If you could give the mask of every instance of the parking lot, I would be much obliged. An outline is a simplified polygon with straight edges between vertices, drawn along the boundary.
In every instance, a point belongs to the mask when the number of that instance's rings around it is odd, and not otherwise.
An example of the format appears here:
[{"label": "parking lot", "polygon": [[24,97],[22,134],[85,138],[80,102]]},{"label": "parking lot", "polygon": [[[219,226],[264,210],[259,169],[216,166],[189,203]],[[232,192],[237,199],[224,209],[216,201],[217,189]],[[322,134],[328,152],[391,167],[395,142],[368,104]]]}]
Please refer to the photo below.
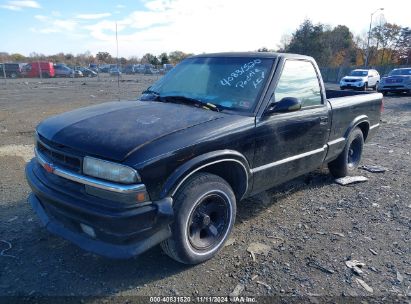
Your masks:
[{"label": "parking lot", "polygon": [[[24,165],[32,156],[34,128],[42,119],[64,111],[107,101],[136,99],[138,95],[160,76],[136,75],[125,75],[118,82],[116,77],[103,76],[98,78],[77,79],[14,79],[0,80],[0,200],[0,296],[118,296],[149,295],[192,296],[229,295],[238,285],[245,288],[240,295],[257,296],[261,295],[345,297],[372,296],[375,301],[384,301],[384,297],[405,299],[411,295],[411,96],[390,95],[384,98],[385,107],[379,132],[365,148],[362,164],[382,166],[388,170],[384,173],[373,173],[360,169],[355,173],[369,178],[368,182],[344,187],[336,184],[327,169],[323,168],[252,198],[239,203],[237,220],[231,240],[216,258],[197,266],[186,266],[169,259],[158,246],[136,258],[125,260],[111,260],[85,252],[66,241],[51,235],[44,229],[26,201],[30,190],[24,178]],[[264,244],[267,252],[253,256],[246,250],[251,243]],[[363,273],[357,274],[345,265],[347,260],[356,260],[365,264],[361,269]],[[371,290],[365,287],[360,281],[364,282]]]}]

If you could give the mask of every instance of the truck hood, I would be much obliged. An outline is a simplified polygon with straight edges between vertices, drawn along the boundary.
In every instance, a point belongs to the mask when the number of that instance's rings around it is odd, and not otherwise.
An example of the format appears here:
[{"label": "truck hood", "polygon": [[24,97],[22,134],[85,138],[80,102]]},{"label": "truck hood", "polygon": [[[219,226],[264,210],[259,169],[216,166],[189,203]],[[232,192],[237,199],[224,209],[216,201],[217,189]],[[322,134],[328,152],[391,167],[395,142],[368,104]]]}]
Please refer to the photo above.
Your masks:
[{"label": "truck hood", "polygon": [[36,129],[39,134],[51,142],[71,148],[85,154],[122,162],[131,153],[156,140],[171,134],[206,122],[223,118],[224,114],[185,105],[156,102],[127,101],[125,102],[111,102],[67,112],[44,120]]}]

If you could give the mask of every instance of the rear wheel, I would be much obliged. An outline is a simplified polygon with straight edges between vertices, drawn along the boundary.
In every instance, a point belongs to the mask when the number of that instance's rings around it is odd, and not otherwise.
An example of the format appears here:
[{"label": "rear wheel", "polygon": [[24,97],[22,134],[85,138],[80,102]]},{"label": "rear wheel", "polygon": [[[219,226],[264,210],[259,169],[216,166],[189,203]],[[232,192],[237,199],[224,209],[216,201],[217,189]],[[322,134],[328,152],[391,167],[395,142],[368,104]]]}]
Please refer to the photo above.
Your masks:
[{"label": "rear wheel", "polygon": [[338,158],[328,164],[328,167],[331,173],[335,177],[343,177],[347,175],[351,171],[355,170],[358,166],[360,162],[362,154],[364,142],[363,134],[360,128],[355,128],[351,133],[348,138],[346,145],[344,149],[338,157]]},{"label": "rear wheel", "polygon": [[13,73],[10,74],[11,79],[12,78],[16,78],[17,76],[17,74],[13,72]]},{"label": "rear wheel", "polygon": [[198,173],[185,182],[178,191],[175,197],[174,207],[175,221],[171,226],[172,236],[168,239],[162,242],[161,246],[165,253],[175,260],[187,264],[197,264],[205,261],[211,258],[219,252],[230,235],[235,220],[236,208],[236,198],[230,186],[225,180],[218,176],[207,173]]}]

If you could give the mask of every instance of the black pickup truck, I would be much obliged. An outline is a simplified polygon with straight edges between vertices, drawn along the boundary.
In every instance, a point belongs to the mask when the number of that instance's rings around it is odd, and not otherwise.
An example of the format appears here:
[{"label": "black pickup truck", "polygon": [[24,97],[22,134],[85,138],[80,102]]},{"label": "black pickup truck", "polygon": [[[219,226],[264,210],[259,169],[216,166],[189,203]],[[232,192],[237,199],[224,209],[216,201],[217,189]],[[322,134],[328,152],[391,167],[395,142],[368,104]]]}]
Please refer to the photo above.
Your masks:
[{"label": "black pickup truck", "polygon": [[183,263],[194,264],[210,259],[222,248],[233,227],[236,214],[236,202],[327,164],[331,173],[338,177],[345,176],[359,165],[364,143],[378,130],[382,106],[382,93],[326,91],[318,68],[313,58],[294,54],[264,53],[220,53],[199,55],[186,59],[145,91],[137,101],[111,102],[75,110],[46,119],[36,129],[35,158],[26,166],[26,177],[33,191],[29,198],[30,203],[48,230],[69,240],[86,250],[114,258],[126,258],[139,254],[160,243],[164,251],[172,258]]}]

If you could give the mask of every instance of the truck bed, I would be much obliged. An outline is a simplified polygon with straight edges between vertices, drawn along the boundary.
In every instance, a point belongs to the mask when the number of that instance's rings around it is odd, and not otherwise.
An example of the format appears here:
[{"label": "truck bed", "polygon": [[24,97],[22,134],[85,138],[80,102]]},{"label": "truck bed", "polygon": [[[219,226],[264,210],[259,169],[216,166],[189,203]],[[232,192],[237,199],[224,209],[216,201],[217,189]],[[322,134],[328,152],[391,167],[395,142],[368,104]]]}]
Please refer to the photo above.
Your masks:
[{"label": "truck bed", "polygon": [[[378,128],[382,103],[382,94],[374,92],[347,91],[333,90],[326,90],[327,99],[331,107],[332,123],[329,139],[329,151],[327,155],[327,161],[336,157],[343,150],[347,137],[351,130],[351,126],[355,125],[357,121],[364,120],[368,122],[368,125],[360,124],[360,127],[364,127],[365,134],[364,138],[367,142]],[[354,117],[356,120],[352,121]]]},{"label": "truck bed", "polygon": [[327,99],[331,99],[344,97],[362,95],[367,95],[375,93],[374,91],[362,91],[344,90],[326,90],[326,95]]}]

